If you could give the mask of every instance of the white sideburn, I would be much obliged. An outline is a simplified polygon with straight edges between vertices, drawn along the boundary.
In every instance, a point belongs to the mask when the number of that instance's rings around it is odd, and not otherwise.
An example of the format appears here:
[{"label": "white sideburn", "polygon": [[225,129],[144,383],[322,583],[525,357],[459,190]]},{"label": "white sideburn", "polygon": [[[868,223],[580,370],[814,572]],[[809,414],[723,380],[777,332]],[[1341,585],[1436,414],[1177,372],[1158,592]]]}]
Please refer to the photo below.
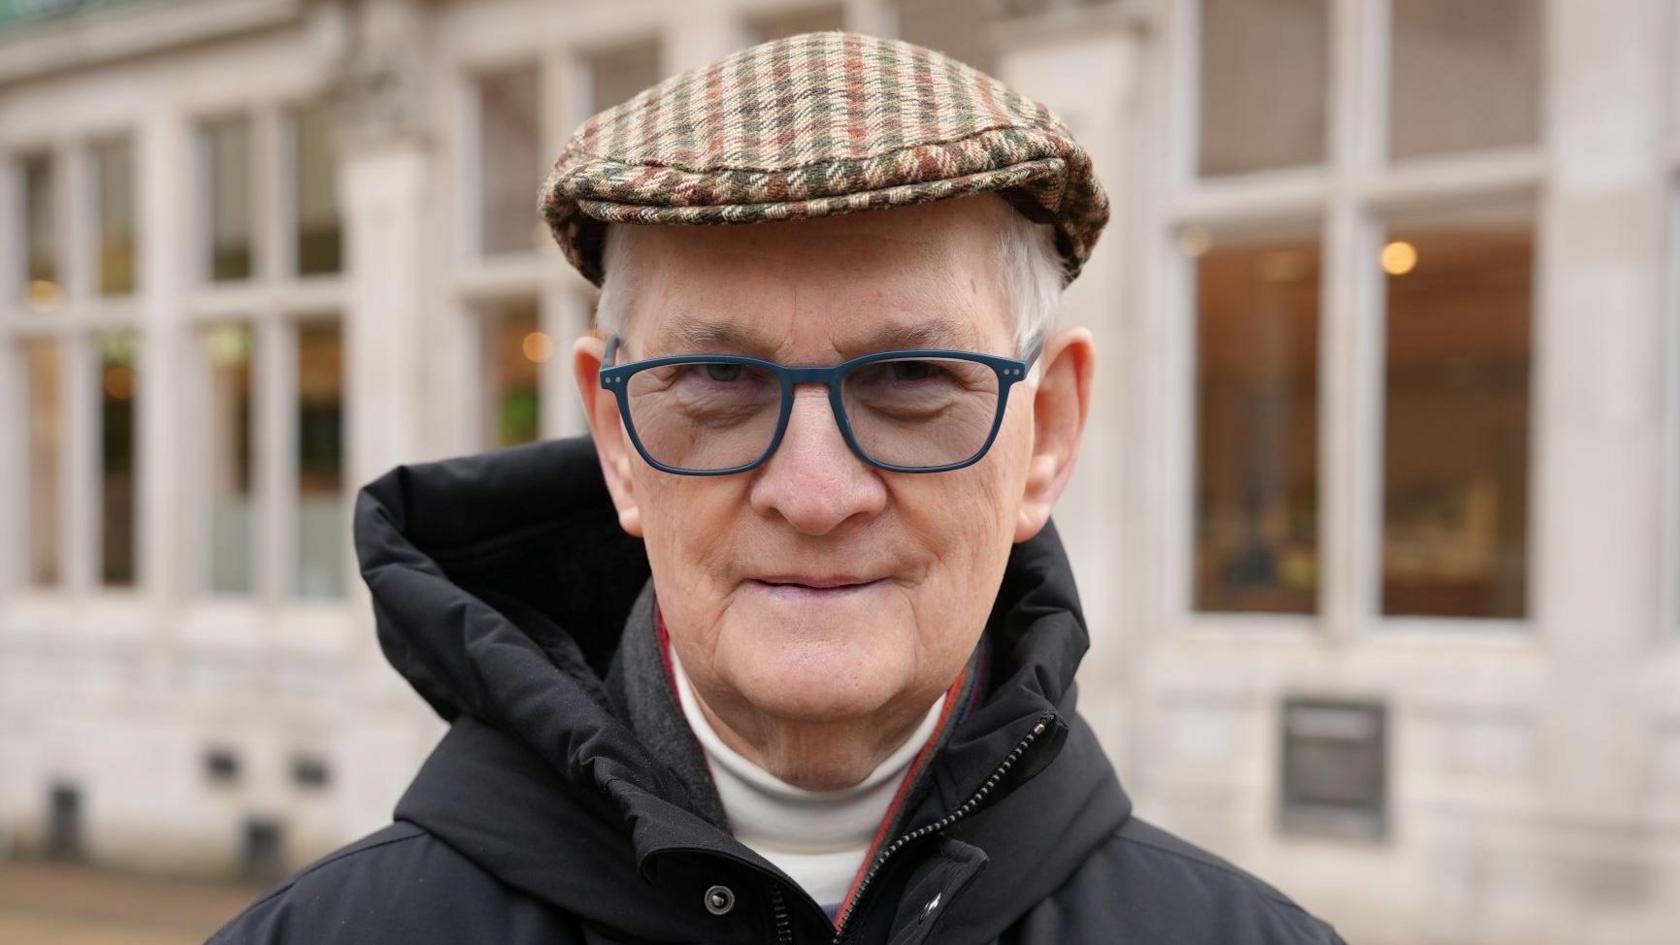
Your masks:
[{"label": "white sideburn", "polygon": [[734,836],[790,876],[825,909],[832,911],[844,898],[912,761],[934,732],[946,697],[941,695],[909,738],[856,786],[832,791],[811,791],[784,782],[731,749],[709,724],[674,651],[669,650],[680,706],[701,747]]}]

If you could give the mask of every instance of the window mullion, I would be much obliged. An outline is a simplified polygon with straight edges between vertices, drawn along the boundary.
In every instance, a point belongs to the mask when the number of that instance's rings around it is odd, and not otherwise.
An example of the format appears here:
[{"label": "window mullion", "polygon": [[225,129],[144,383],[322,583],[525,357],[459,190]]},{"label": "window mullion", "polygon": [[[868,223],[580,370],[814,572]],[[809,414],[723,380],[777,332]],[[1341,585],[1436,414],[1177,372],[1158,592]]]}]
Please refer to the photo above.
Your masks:
[{"label": "window mullion", "polygon": [[252,112],[250,163],[251,185],[253,189],[252,219],[250,231],[256,263],[254,273],[255,281],[263,285],[275,285],[287,271],[286,209],[290,189],[286,182],[286,170],[290,163],[284,156],[284,135],[277,106],[265,105]]},{"label": "window mullion", "polygon": [[101,429],[97,391],[98,375],[94,335],[89,329],[81,328],[62,335],[61,417],[65,430],[61,491],[61,547],[63,587],[72,596],[86,596],[98,589],[98,561],[101,537],[98,525],[99,481],[97,470]]},{"label": "window mullion", "polygon": [[256,597],[265,604],[276,604],[288,595],[290,562],[294,559],[296,488],[295,453],[296,423],[293,411],[297,387],[295,374],[296,326],[268,311],[254,321],[253,332],[257,350],[253,361],[254,385],[257,392],[254,483],[258,513],[257,544],[253,552]]},{"label": "window mullion", "polygon": [[1377,303],[1372,226],[1362,202],[1359,182],[1378,168],[1387,120],[1386,59],[1388,21],[1386,3],[1361,0],[1334,0],[1332,8],[1331,96],[1329,109],[1331,182],[1323,231],[1324,251],[1321,362],[1320,537],[1323,567],[1319,604],[1327,633],[1343,640],[1358,631],[1373,610],[1380,522],[1381,380],[1382,376],[1381,321]]},{"label": "window mullion", "polygon": [[578,391],[571,375],[568,339],[578,338],[588,330],[588,310],[584,297],[570,278],[546,280],[540,306],[540,327],[554,342],[554,353],[540,369],[541,436],[547,438],[579,435],[587,432]]}]

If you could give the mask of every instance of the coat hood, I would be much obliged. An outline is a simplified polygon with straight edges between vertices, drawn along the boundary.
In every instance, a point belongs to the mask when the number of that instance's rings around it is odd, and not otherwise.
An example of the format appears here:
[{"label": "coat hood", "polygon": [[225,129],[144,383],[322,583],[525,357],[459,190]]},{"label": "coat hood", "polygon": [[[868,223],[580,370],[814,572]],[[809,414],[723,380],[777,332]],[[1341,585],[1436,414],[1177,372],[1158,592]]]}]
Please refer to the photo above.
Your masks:
[{"label": "coat hood", "polygon": [[[749,906],[711,933],[718,941],[766,941],[754,893],[791,885],[778,870],[707,820],[679,776],[641,742],[608,693],[607,676],[633,603],[650,575],[642,543],[621,532],[590,441],[582,437],[395,469],[362,489],[355,507],[355,541],[361,572],[371,593],[380,645],[393,666],[451,727],[397,807],[397,817],[423,827],[501,881],[618,934],[650,941],[692,941],[698,923],[718,921],[700,908],[706,888],[727,878]],[[873,940],[904,924],[893,903],[947,874],[962,876],[959,895],[946,895],[939,937],[989,939],[1050,892],[1129,816],[1130,806],[1087,725],[1077,716],[1074,675],[1089,640],[1065,554],[1052,526],[1013,550],[985,632],[990,656],[974,705],[928,762],[898,821],[908,838],[847,924],[846,940]],[[797,897],[789,920],[809,936],[834,930],[808,897]]]}]

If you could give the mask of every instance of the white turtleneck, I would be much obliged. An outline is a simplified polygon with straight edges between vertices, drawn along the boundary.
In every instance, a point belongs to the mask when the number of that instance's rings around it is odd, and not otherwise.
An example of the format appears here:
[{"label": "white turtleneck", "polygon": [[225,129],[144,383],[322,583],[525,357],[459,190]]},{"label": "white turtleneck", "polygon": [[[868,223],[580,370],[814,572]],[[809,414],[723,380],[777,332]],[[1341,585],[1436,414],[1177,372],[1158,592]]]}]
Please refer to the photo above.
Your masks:
[{"label": "white turtleneck", "polygon": [[942,694],[910,737],[856,786],[818,792],[787,784],[726,745],[705,716],[673,649],[669,653],[681,709],[699,741],[731,829],[737,839],[783,871],[831,913],[841,904],[904,777],[915,757],[933,733],[946,698]]}]

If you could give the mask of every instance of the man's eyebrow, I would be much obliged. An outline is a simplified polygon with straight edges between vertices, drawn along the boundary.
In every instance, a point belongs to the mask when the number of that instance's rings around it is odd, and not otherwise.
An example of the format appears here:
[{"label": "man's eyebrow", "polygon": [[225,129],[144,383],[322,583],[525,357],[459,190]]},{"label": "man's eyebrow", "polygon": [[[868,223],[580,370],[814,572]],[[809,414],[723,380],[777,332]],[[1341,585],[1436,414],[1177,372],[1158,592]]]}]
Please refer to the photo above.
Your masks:
[{"label": "man's eyebrow", "polygon": [[840,345],[843,353],[852,356],[884,350],[930,348],[945,348],[965,350],[978,350],[979,336],[974,326],[966,322],[937,318],[920,321],[887,325],[856,339],[849,339]]},{"label": "man's eyebrow", "polygon": [[[660,355],[670,351],[701,353],[738,353],[773,359],[780,345],[780,341],[756,326],[711,321],[689,316],[679,316],[660,328],[655,339]],[[934,318],[919,321],[888,324],[855,337],[842,339],[836,346],[843,357],[852,357],[887,350],[935,348],[979,350],[979,333],[972,324],[952,319]]]},{"label": "man's eyebrow", "polygon": [[699,353],[742,353],[765,357],[772,356],[777,344],[761,331],[737,324],[715,322],[688,316],[679,316],[656,333],[656,340],[660,348]]}]

